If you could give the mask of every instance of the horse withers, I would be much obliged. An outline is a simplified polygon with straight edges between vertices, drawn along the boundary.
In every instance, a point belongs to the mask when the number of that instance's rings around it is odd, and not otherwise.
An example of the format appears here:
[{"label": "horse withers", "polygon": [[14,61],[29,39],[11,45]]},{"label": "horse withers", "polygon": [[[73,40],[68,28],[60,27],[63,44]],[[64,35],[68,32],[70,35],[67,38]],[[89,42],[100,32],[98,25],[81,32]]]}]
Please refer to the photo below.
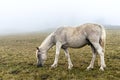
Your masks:
[{"label": "horse withers", "polygon": [[105,30],[103,26],[97,24],[87,23],[76,27],[64,26],[59,28],[55,31],[50,34],[42,43],[39,47],[37,47],[36,55],[37,59],[37,65],[38,67],[43,66],[45,61],[47,58],[47,52],[51,47],[52,49],[52,46],[56,45],[56,52],[54,62],[51,66],[53,68],[57,67],[58,59],[60,53],[60,49],[63,49],[66,56],[68,60],[68,69],[70,69],[74,66],[73,65],[71,61],[69,53],[68,48],[80,48],[86,45],[90,45],[92,52],[93,56],[92,54],[92,59],[89,66],[87,67],[87,71],[88,70],[94,67],[94,62],[97,54],[101,55],[100,56],[100,70],[104,71],[104,67],[106,67],[104,59],[105,46],[106,34]]}]

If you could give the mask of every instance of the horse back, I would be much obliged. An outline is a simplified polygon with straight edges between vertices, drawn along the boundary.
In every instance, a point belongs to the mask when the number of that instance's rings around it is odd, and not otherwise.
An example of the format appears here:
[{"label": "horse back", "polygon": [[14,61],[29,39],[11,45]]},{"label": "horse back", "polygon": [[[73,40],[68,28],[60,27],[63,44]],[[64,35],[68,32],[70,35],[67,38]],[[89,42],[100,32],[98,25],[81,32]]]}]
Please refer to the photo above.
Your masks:
[{"label": "horse back", "polygon": [[86,23],[88,24],[84,24],[76,27],[68,27],[70,26],[66,27],[62,27],[58,28],[55,32],[55,38],[56,42],[59,41],[63,44],[65,44],[71,47],[81,47],[87,44],[89,44],[88,40],[98,41],[96,42],[98,42],[101,35],[101,26],[97,24],[92,24]]}]

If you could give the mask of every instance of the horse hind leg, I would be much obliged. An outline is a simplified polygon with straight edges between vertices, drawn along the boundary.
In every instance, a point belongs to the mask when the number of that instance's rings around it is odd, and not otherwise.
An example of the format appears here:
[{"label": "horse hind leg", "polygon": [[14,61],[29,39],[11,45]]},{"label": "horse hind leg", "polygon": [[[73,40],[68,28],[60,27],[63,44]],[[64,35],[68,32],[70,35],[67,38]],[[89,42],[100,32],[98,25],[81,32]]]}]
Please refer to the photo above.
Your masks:
[{"label": "horse hind leg", "polygon": [[68,49],[64,49],[64,52],[68,60],[68,69],[72,69],[73,65],[71,61]]},{"label": "horse hind leg", "polygon": [[106,67],[104,59],[104,53],[102,48],[100,44],[96,42],[93,42],[92,44],[96,50],[97,52],[100,56],[100,63],[101,67],[100,65],[100,70],[104,71],[104,67]]},{"label": "horse hind leg", "polygon": [[88,65],[87,70],[93,69],[94,68],[94,64],[96,57],[97,52],[96,52],[95,48],[91,45],[92,55],[92,59],[89,66]]}]

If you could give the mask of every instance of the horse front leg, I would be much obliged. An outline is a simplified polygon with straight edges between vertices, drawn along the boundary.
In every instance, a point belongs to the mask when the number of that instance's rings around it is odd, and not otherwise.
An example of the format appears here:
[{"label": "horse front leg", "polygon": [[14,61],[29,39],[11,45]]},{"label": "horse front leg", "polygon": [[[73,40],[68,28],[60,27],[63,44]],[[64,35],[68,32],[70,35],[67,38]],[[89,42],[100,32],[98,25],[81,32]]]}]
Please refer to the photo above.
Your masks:
[{"label": "horse front leg", "polygon": [[57,67],[58,60],[60,52],[60,51],[62,44],[59,42],[57,42],[56,45],[56,52],[54,62],[51,66],[51,68],[53,68]]}]

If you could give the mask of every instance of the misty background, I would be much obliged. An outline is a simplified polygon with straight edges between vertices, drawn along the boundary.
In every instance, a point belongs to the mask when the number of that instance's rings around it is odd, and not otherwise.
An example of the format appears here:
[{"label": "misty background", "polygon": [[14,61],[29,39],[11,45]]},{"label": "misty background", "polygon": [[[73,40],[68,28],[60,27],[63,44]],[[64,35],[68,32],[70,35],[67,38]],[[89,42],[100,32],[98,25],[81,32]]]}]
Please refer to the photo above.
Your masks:
[{"label": "misty background", "polygon": [[62,25],[68,25],[72,26],[79,25],[85,23],[97,23],[108,26],[105,28],[111,28],[109,27],[116,28],[120,28],[120,0],[0,0],[0,35],[4,35],[8,34],[19,33],[34,32],[47,30],[56,28]]}]

